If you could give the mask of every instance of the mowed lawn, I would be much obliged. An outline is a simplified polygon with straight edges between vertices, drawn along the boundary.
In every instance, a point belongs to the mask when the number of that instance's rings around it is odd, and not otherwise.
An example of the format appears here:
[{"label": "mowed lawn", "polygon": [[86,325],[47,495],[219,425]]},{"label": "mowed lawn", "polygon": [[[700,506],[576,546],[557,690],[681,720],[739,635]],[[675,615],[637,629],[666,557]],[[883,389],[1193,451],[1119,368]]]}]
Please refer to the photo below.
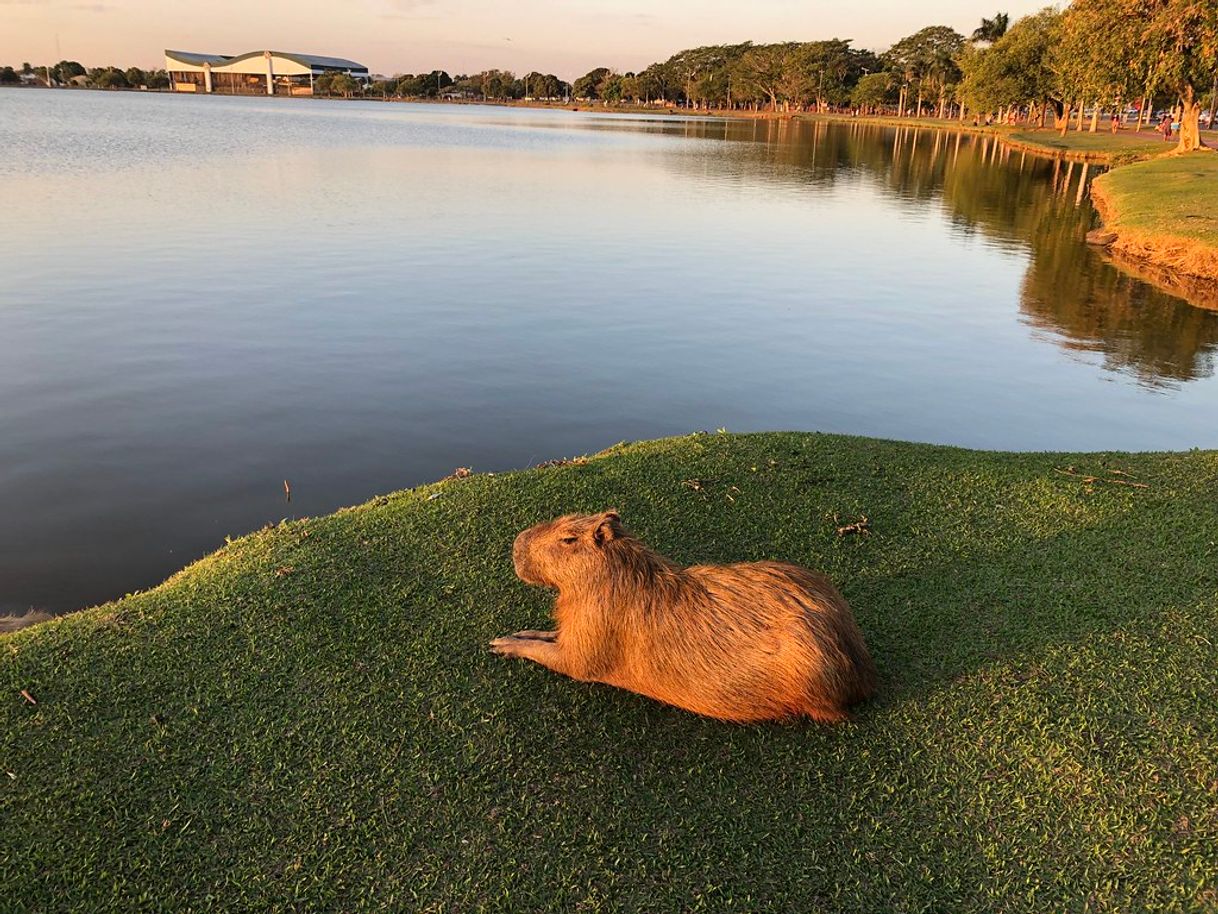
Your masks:
[{"label": "mowed lawn", "polygon": [[[1212,910],[1218,907],[1218,454],[998,454],[813,434],[702,435],[618,448],[585,462],[500,476],[472,476],[386,497],[332,516],[282,525],[235,541],[155,590],[0,639],[0,906],[5,912],[270,911],[990,912]],[[612,507],[648,542],[681,562],[787,558],[830,573],[850,600],[882,673],[881,694],[848,725],[729,726],[488,653],[492,636],[546,623],[549,595],[515,581],[508,554],[516,531],[557,513]],[[836,527],[868,517],[871,535],[838,536]]]},{"label": "mowed lawn", "polygon": [[[1167,156],[1113,170],[1102,178],[1104,190],[1113,207],[1116,227],[1132,229],[1151,237],[1175,236],[1197,241],[1218,250],[1218,154],[1209,150],[1180,156]],[[1207,131],[1206,138],[1214,141]]]},{"label": "mowed lawn", "polygon": [[1007,136],[1016,142],[1029,143],[1045,147],[1049,151],[1109,155],[1119,162],[1159,155],[1175,148],[1175,139],[1171,144],[1136,133],[1131,130],[1123,130],[1114,135],[1105,127],[1093,134],[1085,130],[1080,132],[1072,129],[1063,136],[1052,128],[1038,129],[1019,128],[1008,132]]}]

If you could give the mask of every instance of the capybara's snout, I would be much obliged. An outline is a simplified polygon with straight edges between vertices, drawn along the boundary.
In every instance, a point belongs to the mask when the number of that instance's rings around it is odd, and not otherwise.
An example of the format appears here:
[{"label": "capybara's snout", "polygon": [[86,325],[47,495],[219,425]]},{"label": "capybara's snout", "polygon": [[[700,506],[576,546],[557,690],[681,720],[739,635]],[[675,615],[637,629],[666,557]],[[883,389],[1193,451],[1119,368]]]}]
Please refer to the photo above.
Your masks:
[{"label": "capybara's snout", "polygon": [[530,552],[530,545],[534,528],[530,528],[521,532],[514,540],[512,553],[514,569],[517,577],[526,583],[534,585],[540,584],[533,567],[533,563]]}]

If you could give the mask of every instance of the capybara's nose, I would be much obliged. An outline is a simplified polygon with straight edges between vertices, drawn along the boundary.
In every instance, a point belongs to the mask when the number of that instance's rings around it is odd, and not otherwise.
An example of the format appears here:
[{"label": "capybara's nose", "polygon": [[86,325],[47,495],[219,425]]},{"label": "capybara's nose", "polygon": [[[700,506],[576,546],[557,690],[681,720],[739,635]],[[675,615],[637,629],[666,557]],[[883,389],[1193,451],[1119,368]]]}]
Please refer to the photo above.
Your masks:
[{"label": "capybara's nose", "polygon": [[519,576],[524,550],[523,544],[525,535],[523,531],[514,540],[512,551],[513,565]]}]

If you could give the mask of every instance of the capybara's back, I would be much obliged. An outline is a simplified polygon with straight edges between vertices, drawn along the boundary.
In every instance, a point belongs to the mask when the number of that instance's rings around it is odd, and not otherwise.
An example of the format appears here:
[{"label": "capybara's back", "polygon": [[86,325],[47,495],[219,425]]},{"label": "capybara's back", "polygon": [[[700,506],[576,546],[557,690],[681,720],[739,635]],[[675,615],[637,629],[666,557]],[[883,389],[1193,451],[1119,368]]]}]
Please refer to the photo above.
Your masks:
[{"label": "capybara's back", "polygon": [[744,721],[806,715],[827,723],[847,720],[849,707],[872,696],[877,683],[874,665],[847,602],[827,578],[791,564],[761,562],[723,566],[696,566],[686,570],[691,585],[671,616],[671,638],[658,640],[654,649],[659,668],[680,668],[684,651],[690,702],[672,702],[711,716]]},{"label": "capybara's back", "polygon": [[876,670],[846,600],[826,578],[795,565],[771,562],[679,568],[624,531],[615,512],[598,515],[565,517],[528,529],[517,538],[514,557],[518,575],[527,582],[558,588],[556,632],[524,632],[492,642],[497,653],[526,657],[575,678],[619,686],[706,716],[744,722],[806,715],[825,723],[847,720],[849,707],[873,695],[876,687]]}]

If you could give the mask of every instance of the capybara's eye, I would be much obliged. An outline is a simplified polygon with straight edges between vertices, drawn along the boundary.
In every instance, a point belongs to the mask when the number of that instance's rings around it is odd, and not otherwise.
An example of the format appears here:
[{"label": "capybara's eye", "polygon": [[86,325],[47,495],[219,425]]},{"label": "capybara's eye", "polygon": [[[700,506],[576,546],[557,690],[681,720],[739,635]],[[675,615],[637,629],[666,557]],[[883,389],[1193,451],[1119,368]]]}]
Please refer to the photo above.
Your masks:
[{"label": "capybara's eye", "polygon": [[572,544],[576,542],[578,538],[577,536],[569,536],[561,538],[560,542],[567,544]]}]

